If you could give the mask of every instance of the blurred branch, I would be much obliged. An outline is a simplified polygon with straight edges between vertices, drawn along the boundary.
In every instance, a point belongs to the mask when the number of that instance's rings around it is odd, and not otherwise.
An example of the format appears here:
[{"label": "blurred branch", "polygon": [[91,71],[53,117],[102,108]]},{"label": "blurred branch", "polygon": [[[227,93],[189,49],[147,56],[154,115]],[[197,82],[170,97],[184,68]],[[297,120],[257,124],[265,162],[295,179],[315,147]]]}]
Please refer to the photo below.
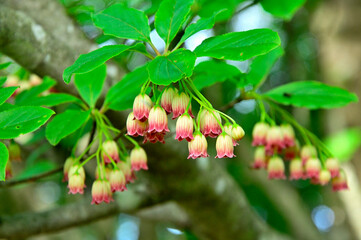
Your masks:
[{"label": "blurred branch", "polygon": [[62,171],[63,167],[63,166],[59,167],[54,169],[40,174],[26,178],[20,179],[16,179],[3,182],[0,183],[0,188],[5,188],[10,187],[24,183],[28,183],[37,181],[38,180],[52,175],[58,173]]}]

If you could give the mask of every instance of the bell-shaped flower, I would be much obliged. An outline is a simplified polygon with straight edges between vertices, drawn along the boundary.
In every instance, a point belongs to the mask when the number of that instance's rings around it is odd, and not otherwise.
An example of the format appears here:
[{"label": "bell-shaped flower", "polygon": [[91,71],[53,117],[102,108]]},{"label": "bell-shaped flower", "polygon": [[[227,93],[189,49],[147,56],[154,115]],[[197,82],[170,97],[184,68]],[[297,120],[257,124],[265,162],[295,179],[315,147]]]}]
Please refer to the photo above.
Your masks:
[{"label": "bell-shaped flower", "polygon": [[216,143],[216,148],[217,154],[216,158],[224,158],[226,157],[231,158],[235,157],[234,152],[234,148],[231,136],[229,136],[226,132],[222,132],[217,138]]},{"label": "bell-shaped flower", "polygon": [[185,113],[177,119],[176,126],[176,135],[175,139],[179,140],[177,141],[183,141],[181,140],[186,139],[189,143],[193,138],[193,120],[188,113]]},{"label": "bell-shaped flower", "polygon": [[132,137],[143,136],[147,132],[148,128],[148,122],[147,120],[143,122],[140,121],[136,119],[134,119],[134,115],[132,111],[128,116],[126,124],[127,130],[127,135],[134,136]]},{"label": "bell-shaped flower", "polygon": [[153,105],[152,101],[148,95],[144,94],[140,94],[134,99],[133,108],[134,119],[136,119],[143,122],[147,120],[149,116],[150,111]]},{"label": "bell-shaped flower", "polygon": [[193,139],[189,142],[188,143],[189,154],[188,159],[190,158],[194,159],[199,158],[204,158],[209,156],[207,153],[207,145],[208,147],[207,141],[204,135],[199,132],[195,132],[193,135]]},{"label": "bell-shaped flower", "polygon": [[161,104],[162,108],[166,111],[167,114],[170,114],[172,111],[172,105],[174,98],[178,92],[178,91],[176,88],[172,87],[167,87],[164,91],[161,98]]},{"label": "bell-shaped flower", "polygon": [[130,154],[131,168],[134,171],[138,171],[142,169],[147,170],[148,170],[147,161],[147,155],[143,148],[136,146],[131,152]]}]

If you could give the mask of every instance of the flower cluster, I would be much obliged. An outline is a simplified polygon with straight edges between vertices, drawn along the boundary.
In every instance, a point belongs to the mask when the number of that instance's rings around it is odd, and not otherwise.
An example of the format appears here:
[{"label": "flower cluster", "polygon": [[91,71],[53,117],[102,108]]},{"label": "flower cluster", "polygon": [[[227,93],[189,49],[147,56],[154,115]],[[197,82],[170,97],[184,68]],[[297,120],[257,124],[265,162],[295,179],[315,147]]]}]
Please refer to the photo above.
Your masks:
[{"label": "flower cluster", "polygon": [[[127,122],[127,135],[135,137],[141,136],[145,137],[143,143],[149,142],[154,143],[158,142],[165,143],[165,135],[169,132],[167,115],[173,113],[172,120],[176,119],[176,134],[175,139],[179,141],[186,140],[188,143],[189,154],[188,158],[193,158],[208,157],[207,150],[207,142],[206,137],[217,138],[216,142],[217,158],[222,158],[226,157],[230,158],[234,157],[234,146],[238,145],[237,141],[241,140],[245,133],[241,126],[235,123],[233,119],[223,113],[216,110],[209,103],[204,100],[197,99],[190,90],[185,91],[176,89],[172,85],[164,88],[162,93],[154,103],[147,94],[143,93],[139,94],[135,99],[133,105],[133,111],[128,115]],[[200,104],[201,108],[197,115],[196,120],[192,112],[191,97],[195,98]],[[222,123],[222,116],[227,121],[223,127]],[[228,121],[231,120],[232,124]]]},{"label": "flower cluster", "polygon": [[[121,192],[127,190],[126,184],[132,182],[135,178],[134,171],[138,171],[142,169],[148,170],[147,161],[147,156],[143,148],[137,145],[131,152],[129,156],[120,152],[115,141],[111,140],[105,140],[99,147],[101,154],[101,163],[98,158],[98,164],[95,173],[96,180],[93,182],[91,191],[92,193],[92,204],[99,204],[102,202],[108,203],[113,200],[112,195],[115,192]],[[85,172],[83,165],[89,160],[95,156],[92,155],[81,163],[80,162],[80,158],[69,157],[65,162],[63,170],[64,176],[64,181],[68,181],[69,194],[84,193],[85,183]]]},{"label": "flower cluster", "polygon": [[260,122],[255,125],[252,133],[253,137],[252,145],[256,147],[254,155],[254,161],[252,167],[256,169],[267,169],[269,179],[286,179],[285,169],[286,161],[289,168],[289,180],[310,179],[313,184],[325,185],[331,181],[333,190],[336,191],[342,190],[348,188],[346,176],[343,170],[340,169],[339,162],[336,158],[329,157],[320,159],[316,147],[310,144],[306,144],[300,149],[298,140],[296,140],[294,129],[290,124],[283,124],[280,126],[273,125],[271,126],[264,122]]}]

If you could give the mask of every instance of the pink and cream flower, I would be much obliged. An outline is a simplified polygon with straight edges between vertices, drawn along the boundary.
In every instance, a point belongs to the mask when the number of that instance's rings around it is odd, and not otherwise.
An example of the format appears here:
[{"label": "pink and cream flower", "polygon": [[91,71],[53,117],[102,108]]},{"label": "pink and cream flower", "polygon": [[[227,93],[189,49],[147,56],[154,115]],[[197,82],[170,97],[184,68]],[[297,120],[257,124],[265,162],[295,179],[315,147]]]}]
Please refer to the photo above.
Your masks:
[{"label": "pink and cream flower", "polygon": [[291,147],[295,145],[295,135],[294,130],[290,124],[283,124],[281,125],[281,129],[283,136],[283,142],[285,147]]},{"label": "pink and cream flower", "polygon": [[104,162],[107,163],[111,163],[111,160],[115,161],[113,162],[118,162],[120,161],[119,156],[118,147],[115,141],[111,140],[107,140],[102,143],[102,145]]},{"label": "pink and cream flower", "polygon": [[311,158],[309,159],[308,159],[305,165],[306,175],[309,178],[314,178],[318,179],[321,169],[321,164],[319,159],[317,158]]},{"label": "pink and cream flower", "polygon": [[317,157],[317,152],[315,147],[311,145],[306,145],[302,147],[300,152],[300,156],[303,164],[307,164],[305,163],[309,160],[308,159]]},{"label": "pink and cream flower", "polygon": [[267,132],[266,141],[266,152],[268,155],[272,155],[276,153],[278,153],[285,147],[284,142],[282,131],[280,127],[278,126],[271,126]]},{"label": "pink and cream flower", "polygon": [[327,170],[329,170],[331,175],[332,178],[333,176],[333,178],[338,176],[340,171],[340,169],[339,162],[337,158],[328,158],[326,161],[325,165],[326,165]]},{"label": "pink and cream flower", "polygon": [[186,139],[189,143],[193,138],[193,120],[189,114],[187,113],[185,113],[177,119],[176,126],[176,135],[175,139],[179,140],[177,141],[183,141],[181,140]]},{"label": "pink and cream flower", "polygon": [[108,180],[103,180],[99,179],[95,181],[94,182],[92,186],[92,204],[96,204],[97,205],[103,202],[108,203],[111,201],[113,201],[111,188],[110,184]]},{"label": "pink and cream flower", "polygon": [[254,161],[252,165],[252,168],[258,169],[263,168],[267,168],[267,162],[265,150],[264,146],[258,146],[255,151],[254,156]]},{"label": "pink and cream flower", "polygon": [[72,165],[73,166],[75,162],[75,159],[72,157],[68,157],[65,162],[63,168],[63,181],[67,181],[69,180],[68,175],[69,177],[69,171]]},{"label": "pink and cream flower", "polygon": [[115,169],[111,171],[109,177],[109,181],[112,193],[117,191],[121,192],[127,190],[126,184],[126,180],[124,175],[122,171],[118,169]]},{"label": "pink and cream flower", "polygon": [[85,180],[79,173],[75,173],[70,176],[69,177],[68,186],[69,190],[69,194],[74,194],[78,193],[83,194],[84,192],[84,186],[85,188],[84,180]]},{"label": "pink and cream flower", "polygon": [[253,142],[252,140],[252,145],[255,146],[266,145],[266,143],[267,133],[269,129],[269,125],[266,123],[262,122],[258,122],[254,127],[252,132]]},{"label": "pink and cream flower", "polygon": [[132,111],[128,116],[126,124],[127,130],[127,135],[129,135],[135,137],[140,136],[144,136],[144,133],[147,132],[148,128],[148,122],[147,120],[143,122],[140,121],[136,119],[134,119],[134,115]]},{"label": "pink and cream flower", "polygon": [[136,146],[131,152],[130,154],[131,168],[134,171],[138,171],[142,169],[147,170],[148,170],[147,161],[147,157],[146,153],[142,147]]},{"label": "pink and cream flower", "polygon": [[217,154],[216,158],[224,158],[226,157],[231,158],[235,157],[234,152],[234,148],[232,138],[226,132],[222,132],[218,137],[216,141],[216,148]]},{"label": "pink and cream flower", "polygon": [[167,87],[164,91],[161,98],[161,104],[162,108],[166,111],[167,114],[170,114],[172,111],[172,103],[174,99],[174,98],[178,92],[178,91],[176,88],[172,87]]},{"label": "pink and cream flower", "polygon": [[199,114],[200,130],[205,137],[210,137],[215,138],[222,133],[222,130],[220,125],[221,123],[221,119],[220,114],[214,111],[202,110]]},{"label": "pink and cream flower", "polygon": [[189,154],[188,159],[190,158],[194,159],[199,158],[204,158],[209,156],[207,153],[207,145],[208,147],[207,141],[204,135],[199,132],[195,132],[193,135],[193,139],[189,142],[188,143]]},{"label": "pink and cream flower", "polygon": [[193,119],[194,117],[192,113],[192,109],[190,101],[190,97],[184,92],[180,92],[182,93],[175,93],[175,95],[172,102],[172,107],[173,115],[172,119],[174,119],[180,116],[185,113],[185,112],[187,108],[189,104],[188,113]]},{"label": "pink and cream flower", "polygon": [[157,133],[161,133],[166,134],[164,133],[169,132],[168,125],[168,120],[167,115],[165,111],[161,106],[157,105],[150,110],[148,122],[149,122],[149,126],[148,133],[152,134]]},{"label": "pink and cream flower", "polygon": [[285,173],[285,168],[283,160],[279,157],[277,156],[273,156],[269,161],[268,166],[267,164],[268,178],[271,179],[285,179],[286,177],[284,171]]},{"label": "pink and cream flower", "polygon": [[134,99],[133,108],[134,119],[136,119],[142,122],[146,121],[148,119],[150,111],[153,105],[152,101],[148,95],[144,94],[140,94]]},{"label": "pink and cream flower", "polygon": [[135,178],[136,178],[134,173],[131,169],[130,159],[129,156],[127,156],[126,161],[121,161],[117,163],[118,168],[122,171],[125,177],[127,183],[134,182]]},{"label": "pink and cream flower", "polygon": [[292,159],[289,166],[290,174],[290,180],[295,180],[302,179],[304,176],[304,168],[302,162],[300,158],[295,158],[293,159]]},{"label": "pink and cream flower", "polygon": [[348,186],[346,174],[341,168],[339,174],[337,177],[332,178],[332,187],[333,191],[339,191],[348,189]]},{"label": "pink and cream flower", "polygon": [[317,179],[319,184],[323,186],[329,183],[331,179],[331,175],[330,171],[327,170],[327,169],[323,169],[320,171],[319,178]]}]

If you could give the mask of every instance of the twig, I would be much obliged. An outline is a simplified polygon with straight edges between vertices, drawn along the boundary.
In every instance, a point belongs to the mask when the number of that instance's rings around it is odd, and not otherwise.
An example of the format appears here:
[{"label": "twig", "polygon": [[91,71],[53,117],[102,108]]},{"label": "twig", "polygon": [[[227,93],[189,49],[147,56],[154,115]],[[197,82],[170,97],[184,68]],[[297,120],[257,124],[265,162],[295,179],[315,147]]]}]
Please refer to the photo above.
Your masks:
[{"label": "twig", "polygon": [[27,178],[10,180],[5,182],[0,183],[0,188],[5,188],[12,187],[12,186],[24,183],[34,182],[40,179],[50,176],[54,174],[62,171],[63,167],[63,166],[57,168],[44,173],[43,173],[33,176]]}]

